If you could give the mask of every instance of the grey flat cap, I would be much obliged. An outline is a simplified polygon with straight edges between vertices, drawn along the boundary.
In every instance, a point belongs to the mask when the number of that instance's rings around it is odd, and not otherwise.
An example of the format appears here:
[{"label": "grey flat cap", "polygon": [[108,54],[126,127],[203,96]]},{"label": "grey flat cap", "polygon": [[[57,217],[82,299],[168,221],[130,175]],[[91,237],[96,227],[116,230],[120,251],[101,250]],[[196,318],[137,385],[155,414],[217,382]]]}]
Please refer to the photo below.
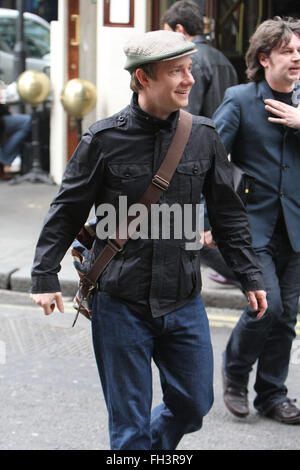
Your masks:
[{"label": "grey flat cap", "polygon": [[129,71],[134,70],[140,66],[147,63],[170,60],[192,54],[197,51],[195,44],[187,40],[183,34],[167,30],[159,30],[140,34],[134,36],[125,44],[124,49],[127,59],[124,68]]}]

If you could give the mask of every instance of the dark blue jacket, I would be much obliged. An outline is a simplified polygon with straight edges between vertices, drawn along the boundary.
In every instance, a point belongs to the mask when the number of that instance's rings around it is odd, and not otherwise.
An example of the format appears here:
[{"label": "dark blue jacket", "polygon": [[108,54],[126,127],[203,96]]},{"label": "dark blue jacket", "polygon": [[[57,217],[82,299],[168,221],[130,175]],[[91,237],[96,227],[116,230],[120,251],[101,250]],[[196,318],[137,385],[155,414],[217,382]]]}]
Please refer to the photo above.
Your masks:
[{"label": "dark blue jacket", "polygon": [[280,125],[269,122],[267,118],[271,115],[265,108],[264,99],[275,98],[267,82],[263,80],[262,82],[236,86],[228,89],[223,102],[214,114],[213,119],[227,152],[231,154],[231,160],[248,173],[256,178],[254,190],[249,199],[247,207],[253,240],[253,248],[259,248],[266,246],[272,235],[281,207],[292,247],[296,252],[300,252],[300,131]]}]

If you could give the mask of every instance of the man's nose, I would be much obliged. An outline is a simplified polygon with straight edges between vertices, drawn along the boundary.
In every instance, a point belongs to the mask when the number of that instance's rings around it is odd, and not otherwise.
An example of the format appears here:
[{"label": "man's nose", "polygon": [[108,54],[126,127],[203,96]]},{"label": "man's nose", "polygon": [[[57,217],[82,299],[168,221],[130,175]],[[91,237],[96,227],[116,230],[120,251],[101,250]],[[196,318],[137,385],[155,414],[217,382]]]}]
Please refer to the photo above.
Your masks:
[{"label": "man's nose", "polygon": [[188,84],[192,86],[195,82],[195,81],[192,74],[190,70],[187,70],[185,74],[184,79]]},{"label": "man's nose", "polygon": [[300,59],[300,50],[295,50],[293,54],[292,59],[295,61],[299,61]]}]

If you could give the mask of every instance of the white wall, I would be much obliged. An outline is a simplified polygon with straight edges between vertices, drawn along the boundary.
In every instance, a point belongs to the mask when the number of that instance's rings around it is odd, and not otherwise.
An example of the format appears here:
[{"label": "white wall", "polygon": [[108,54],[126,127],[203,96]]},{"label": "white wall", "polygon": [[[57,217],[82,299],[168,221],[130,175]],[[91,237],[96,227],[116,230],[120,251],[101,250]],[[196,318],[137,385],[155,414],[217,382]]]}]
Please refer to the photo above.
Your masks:
[{"label": "white wall", "polygon": [[64,0],[59,0],[58,5],[58,16],[59,20],[51,22],[51,64],[50,77],[53,101],[52,100],[50,123],[50,173],[56,183],[59,184],[67,162],[67,116],[60,102],[60,95],[65,83],[67,64],[66,27],[66,5]]},{"label": "white wall", "polygon": [[[96,65],[97,51],[97,3],[87,2],[87,0],[80,0],[79,4],[80,20],[80,37],[79,60],[79,77],[93,83],[96,87],[97,63]],[[83,133],[96,119],[96,108],[83,118],[82,127]]]},{"label": "white wall", "polygon": [[147,0],[135,0],[135,9],[134,28],[118,27],[103,27],[103,0],[98,2],[98,15],[97,20],[98,26],[97,30],[98,34],[97,42],[98,46],[97,63],[97,88],[98,92],[97,113],[97,118],[101,119],[117,112],[128,104],[132,93],[129,87],[130,77],[129,73],[124,70],[125,59],[125,55],[123,51],[123,46],[129,37],[137,31],[146,31],[147,11]]}]

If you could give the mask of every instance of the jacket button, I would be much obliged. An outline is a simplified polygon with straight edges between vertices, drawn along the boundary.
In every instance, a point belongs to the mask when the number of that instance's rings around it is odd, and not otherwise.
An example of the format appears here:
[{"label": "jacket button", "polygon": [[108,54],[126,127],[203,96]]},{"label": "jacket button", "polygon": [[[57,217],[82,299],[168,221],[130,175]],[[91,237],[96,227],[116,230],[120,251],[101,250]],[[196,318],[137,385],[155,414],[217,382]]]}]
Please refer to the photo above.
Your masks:
[{"label": "jacket button", "polygon": [[193,169],[193,174],[197,174],[198,173],[198,169],[199,168],[195,167]]},{"label": "jacket button", "polygon": [[119,116],[118,120],[120,123],[124,123],[125,121],[125,117],[123,116]]},{"label": "jacket button", "polygon": [[283,198],[285,197],[285,194],[282,192],[280,192],[280,197]]}]

